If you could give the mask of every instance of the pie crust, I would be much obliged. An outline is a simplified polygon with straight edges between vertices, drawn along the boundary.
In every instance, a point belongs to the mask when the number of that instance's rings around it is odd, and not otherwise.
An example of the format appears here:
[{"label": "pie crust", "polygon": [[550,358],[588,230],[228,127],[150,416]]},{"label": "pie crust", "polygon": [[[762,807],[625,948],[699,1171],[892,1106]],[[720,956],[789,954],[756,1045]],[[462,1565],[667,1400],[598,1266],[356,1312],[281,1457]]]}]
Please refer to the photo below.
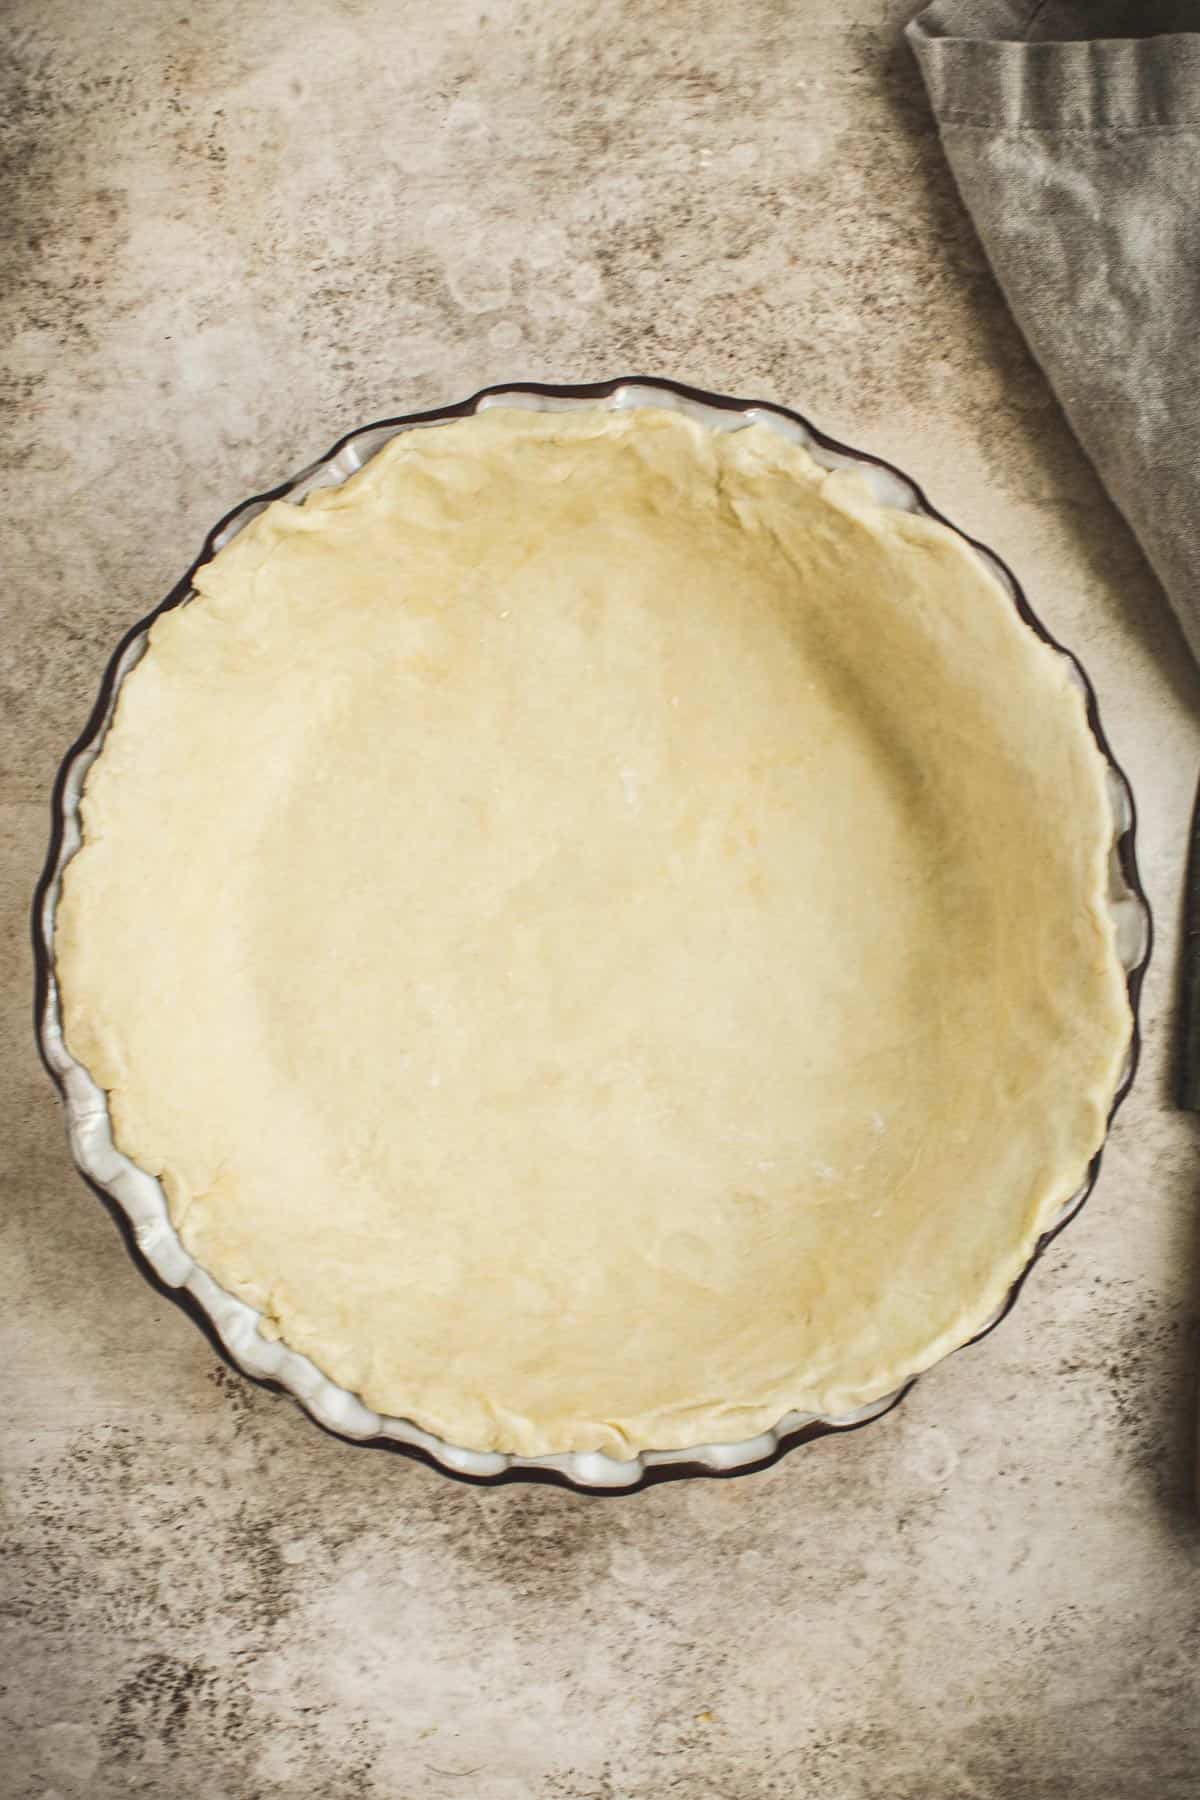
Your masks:
[{"label": "pie crust", "polygon": [[500,409],[396,437],[345,485],[270,506],[194,577],[197,598],[158,617],[85,783],[82,845],[64,873],[54,945],[67,1048],[107,1092],[116,1146],[161,1181],[185,1248],[292,1348],[372,1408],[475,1451],[611,1456],[752,1438],[790,1413],[844,1416],[889,1393],[987,1324],[1096,1155],[1129,1049],[1132,1019],[1106,886],[1115,826],[1107,776],[1070,663],[1028,628],[985,562],[946,526],[881,504],[860,471],[830,471],[763,423],[719,431],[667,410],[546,414]]}]

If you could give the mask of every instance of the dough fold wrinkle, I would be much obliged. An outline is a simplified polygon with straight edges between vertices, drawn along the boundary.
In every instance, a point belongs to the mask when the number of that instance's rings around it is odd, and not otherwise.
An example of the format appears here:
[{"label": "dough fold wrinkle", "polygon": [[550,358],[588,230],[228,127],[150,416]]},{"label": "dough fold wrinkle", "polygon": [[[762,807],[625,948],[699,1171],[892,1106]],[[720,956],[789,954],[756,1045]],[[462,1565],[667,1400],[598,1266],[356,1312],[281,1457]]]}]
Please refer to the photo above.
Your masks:
[{"label": "dough fold wrinkle", "polygon": [[195,598],[158,618],[85,786],[82,847],[65,870],[56,956],[68,1047],[108,1092],[118,1146],[161,1179],[186,1248],[229,1290],[270,1315],[269,1329],[370,1405],[474,1450],[630,1453],[752,1437],[791,1411],[843,1415],[889,1392],[985,1325],[1099,1148],[1132,1026],[1105,893],[1113,826],[1102,760],[1067,662],[1027,629],[989,569],[945,527],[879,505],[859,472],[830,473],[766,426],[713,431],[664,410],[546,414],[499,410],[400,436],[344,486],[269,507],[197,575]]}]

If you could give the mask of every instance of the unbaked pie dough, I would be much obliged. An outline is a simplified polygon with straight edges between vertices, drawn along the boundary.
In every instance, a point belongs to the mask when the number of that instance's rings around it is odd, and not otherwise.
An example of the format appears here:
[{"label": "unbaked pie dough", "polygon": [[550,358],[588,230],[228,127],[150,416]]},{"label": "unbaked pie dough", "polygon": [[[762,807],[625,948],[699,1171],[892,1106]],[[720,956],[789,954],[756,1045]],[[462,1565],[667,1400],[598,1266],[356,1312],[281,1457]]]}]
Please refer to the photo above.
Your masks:
[{"label": "unbaked pie dough", "polygon": [[117,1145],[162,1180],[183,1244],[219,1282],[264,1313],[264,1326],[374,1408],[475,1450],[632,1452],[749,1438],[793,1410],[840,1416],[890,1391],[987,1323],[1100,1144],[1132,1028],[1105,890],[1113,827],[1104,766],[1065,660],[1034,636],[983,562],[945,527],[878,504],[860,473],[830,473],[766,426],[713,431],[666,411],[494,412],[400,435],[345,486],[271,506],[196,576],[197,598],[159,617],[86,784],[83,846],[67,867],[55,933],[67,1045],[109,1093]]}]

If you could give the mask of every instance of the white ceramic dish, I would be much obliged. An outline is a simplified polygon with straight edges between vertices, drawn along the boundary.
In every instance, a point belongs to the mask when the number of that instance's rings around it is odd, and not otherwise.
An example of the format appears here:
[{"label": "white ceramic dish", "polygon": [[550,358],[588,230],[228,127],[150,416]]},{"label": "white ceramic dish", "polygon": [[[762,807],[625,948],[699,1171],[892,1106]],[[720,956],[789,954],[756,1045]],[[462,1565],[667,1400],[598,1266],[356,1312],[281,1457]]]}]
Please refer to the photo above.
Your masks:
[{"label": "white ceramic dish", "polygon": [[[518,385],[492,389],[437,412],[392,419],[353,431],[296,478],[235,508],[210,534],[195,562],[155,612],[132,628],[113,656],[88,727],[67,755],[55,787],[53,842],[35,901],[33,926],[38,970],[37,1025],[42,1055],[63,1096],[71,1151],[84,1178],[108,1201],[139,1261],[156,1284],[186,1305],[244,1373],[288,1390],[320,1424],[347,1439],[405,1450],[455,1475],[485,1482],[521,1478],[550,1481],[594,1492],[626,1492],[652,1481],[688,1475],[725,1475],[759,1467],[801,1441],[862,1425],[891,1409],[903,1389],[849,1416],[829,1418],[789,1413],[770,1431],[743,1442],[646,1452],[624,1462],[596,1452],[529,1458],[467,1450],[434,1437],[402,1419],[381,1416],[323,1375],[309,1359],[260,1334],[261,1314],[220,1287],[184,1248],[171,1222],[162,1186],[115,1148],[106,1095],[64,1046],[54,968],[55,914],[63,869],[80,842],[79,799],[88,770],[102,745],[122,682],[143,654],[150,625],[158,613],[189,600],[193,573],[274,499],[297,501],[314,488],[342,483],[397,434],[500,405],[532,409],[670,407],[718,430],[760,423],[801,444],[824,466],[861,469],[881,503],[941,519],[915,484],[892,466],[832,441],[792,410],[700,392],[672,382],[631,379],[574,387]],[[1133,798],[1100,730],[1092,689],[1075,659],[1056,644],[1085,693],[1091,726],[1109,766],[1115,829],[1109,899],[1135,1020],[1133,1046],[1112,1110],[1127,1092],[1137,1057],[1137,996],[1150,947],[1150,913],[1135,870]],[[1030,626],[1053,645],[1010,572],[990,550],[967,539],[1001,581]],[[1034,1258],[1081,1206],[1096,1178],[1098,1155],[1084,1184],[1040,1242]],[[985,1329],[990,1330],[1015,1299],[1017,1289]]]}]

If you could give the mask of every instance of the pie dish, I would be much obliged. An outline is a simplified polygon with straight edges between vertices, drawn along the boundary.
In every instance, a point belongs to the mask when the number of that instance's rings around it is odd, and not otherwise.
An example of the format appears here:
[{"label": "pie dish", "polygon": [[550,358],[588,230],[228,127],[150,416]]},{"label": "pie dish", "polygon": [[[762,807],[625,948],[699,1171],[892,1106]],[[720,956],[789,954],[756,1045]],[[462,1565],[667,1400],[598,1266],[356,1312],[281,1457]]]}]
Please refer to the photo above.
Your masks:
[{"label": "pie dish", "polygon": [[230,516],[169,599],[123,645],[57,795],[62,826],[39,898],[43,1050],[64,1091],[77,1160],[131,1218],[139,1248],[165,1282],[191,1292],[243,1368],[289,1386],[321,1421],[352,1437],[405,1443],[468,1475],[544,1471],[586,1486],[630,1487],[651,1472],[749,1467],[795,1437],[877,1417],[919,1372],[993,1323],[1039,1246],[1086,1194],[1108,1120],[1133,1071],[1136,996],[1150,929],[1133,862],[1132,805],[1077,665],[1038,628],[1003,566],[940,520],[899,473],[831,444],[796,415],[651,382],[568,390],[496,389],[457,409],[356,432],[296,482]]}]

